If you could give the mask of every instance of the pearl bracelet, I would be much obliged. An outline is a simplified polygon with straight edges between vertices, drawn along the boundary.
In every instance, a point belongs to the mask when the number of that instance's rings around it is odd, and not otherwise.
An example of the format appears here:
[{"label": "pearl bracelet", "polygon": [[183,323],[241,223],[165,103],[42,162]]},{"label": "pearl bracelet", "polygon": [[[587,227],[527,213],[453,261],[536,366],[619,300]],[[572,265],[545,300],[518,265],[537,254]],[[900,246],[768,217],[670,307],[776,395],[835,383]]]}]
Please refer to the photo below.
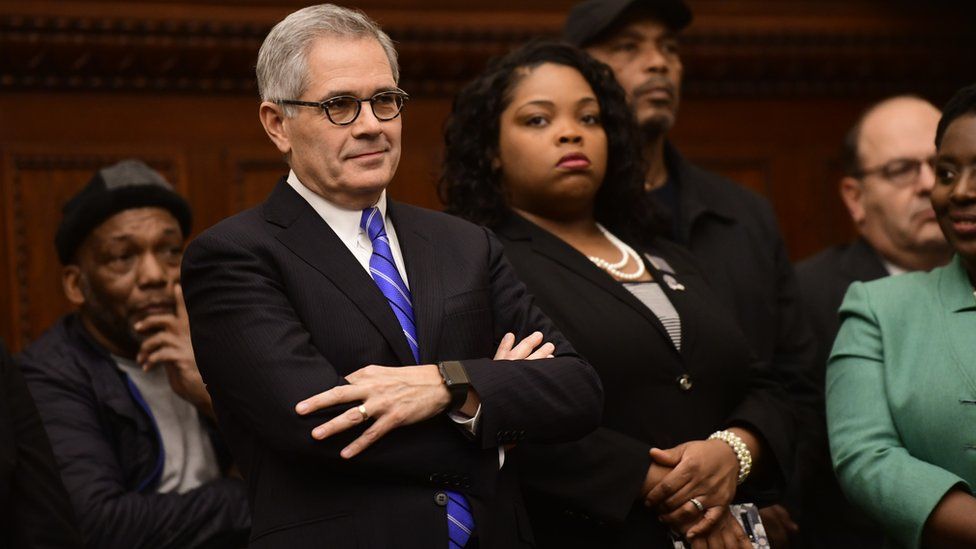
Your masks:
[{"label": "pearl bracelet", "polygon": [[732,432],[727,430],[721,430],[709,435],[708,440],[715,439],[721,440],[729,445],[735,453],[739,466],[739,472],[737,480],[737,485],[741,485],[747,478],[751,472],[752,464],[752,456],[750,451],[747,446],[739,436]]}]

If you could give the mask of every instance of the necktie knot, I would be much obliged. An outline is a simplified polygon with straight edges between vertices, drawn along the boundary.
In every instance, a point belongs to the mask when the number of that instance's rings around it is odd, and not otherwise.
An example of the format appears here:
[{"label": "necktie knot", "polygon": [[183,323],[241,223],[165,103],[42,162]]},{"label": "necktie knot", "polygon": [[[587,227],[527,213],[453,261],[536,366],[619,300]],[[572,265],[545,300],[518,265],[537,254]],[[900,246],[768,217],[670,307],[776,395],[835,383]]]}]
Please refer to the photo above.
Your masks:
[{"label": "necktie knot", "polygon": [[382,214],[378,208],[374,207],[370,207],[363,210],[361,218],[360,227],[364,230],[371,241],[374,241],[378,238],[386,238],[384,222]]}]

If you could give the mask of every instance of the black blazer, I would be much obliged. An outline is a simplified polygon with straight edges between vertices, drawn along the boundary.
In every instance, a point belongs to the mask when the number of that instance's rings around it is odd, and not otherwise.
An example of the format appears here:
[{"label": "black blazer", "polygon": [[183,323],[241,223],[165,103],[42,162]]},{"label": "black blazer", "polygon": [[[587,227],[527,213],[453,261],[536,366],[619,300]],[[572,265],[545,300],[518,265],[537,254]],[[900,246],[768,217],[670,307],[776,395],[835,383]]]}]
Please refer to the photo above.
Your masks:
[{"label": "black blazer", "polygon": [[[518,490],[515,459],[499,470],[497,445],[525,440],[550,441],[574,439],[597,427],[602,395],[598,377],[534,305],[506,260],[497,241],[484,229],[453,217],[389,201],[388,210],[397,232],[412,293],[422,363],[461,359],[482,402],[480,434],[472,441],[445,415],[393,431],[354,459],[344,460],[338,454],[363,428],[320,442],[310,438],[312,428],[351,407],[347,405],[302,418],[293,411],[298,400],[346,382],[342,377],[366,365],[407,365],[415,363],[395,316],[374,282],[337,236],[308,204],[283,179],[263,205],[235,216],[206,231],[189,246],[183,262],[183,276],[195,352],[222,426],[247,480],[253,516],[251,547],[420,548],[447,546],[447,520],[439,490],[447,488],[463,491],[471,502],[482,547],[529,547],[532,538]],[[536,329],[557,345],[556,359],[538,361],[489,361],[506,330],[524,337]]]},{"label": "black blazer", "polygon": [[0,341],[0,549],[63,548],[81,548],[82,544],[68,496],[63,485],[42,422],[21,372]]},{"label": "black blazer", "polygon": [[[717,303],[686,251],[671,243],[659,241],[652,252],[666,260],[674,270],[673,278],[684,287],[682,291],[660,284],[681,317],[682,351],[675,349],[658,318],[623,286],[558,237],[513,214],[495,229],[511,262],[545,312],[600,375],[606,393],[602,428],[577,442],[557,445],[524,445],[518,448],[535,533],[541,547],[669,547],[665,528],[637,500],[650,463],[650,447],[668,448],[689,440],[706,438],[710,433],[734,424],[750,426],[765,440],[772,452],[766,457],[767,486],[757,478],[745,483],[739,498],[754,501],[760,494],[748,488],[769,489],[768,484],[780,484],[791,466],[793,421],[782,388],[764,363],[756,361],[730,313]],[[694,381],[691,390],[682,390],[676,379],[686,373]],[[667,280],[665,275],[648,262],[648,267],[656,281]]]},{"label": "black blazer", "polygon": [[[791,489],[800,504],[800,535],[806,547],[814,548],[857,547],[864,549],[881,548],[884,538],[879,528],[862,512],[849,503],[839,487],[830,458],[826,428],[824,402],[818,405],[818,429],[800,441],[799,450],[806,458],[796,473],[795,484]],[[818,387],[824,389],[826,364],[839,328],[839,309],[850,284],[856,281],[872,281],[889,275],[878,253],[862,238],[848,244],[831,247],[797,264],[796,271],[805,310],[816,338],[817,348],[813,371]]]}]

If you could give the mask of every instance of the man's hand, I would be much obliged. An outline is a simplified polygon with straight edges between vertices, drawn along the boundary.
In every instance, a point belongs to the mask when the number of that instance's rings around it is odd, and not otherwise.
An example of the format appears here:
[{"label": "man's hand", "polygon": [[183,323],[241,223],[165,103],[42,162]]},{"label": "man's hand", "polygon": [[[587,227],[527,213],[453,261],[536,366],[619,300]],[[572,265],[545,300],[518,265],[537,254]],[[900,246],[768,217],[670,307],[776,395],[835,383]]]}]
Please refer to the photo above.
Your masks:
[{"label": "man's hand", "polygon": [[[721,513],[709,508],[724,509],[732,500],[735,493],[739,466],[735,454],[725,442],[718,440],[686,442],[668,450],[652,449],[650,454],[655,463],[674,468],[647,493],[645,504],[659,511],[661,520],[679,531],[691,524],[696,524],[690,531],[700,533],[710,530],[721,516]],[[693,497],[706,508],[704,515],[691,501]]]},{"label": "man's hand", "polygon": [[[299,402],[295,410],[303,416],[328,407],[360,401],[368,416],[364,416],[359,406],[350,409],[312,430],[313,439],[323,440],[371,419],[376,421],[339,453],[344,458],[351,458],[363,451],[391,430],[425,420],[444,411],[450,403],[450,394],[444,384],[437,365],[425,365],[398,367],[369,365],[345,377],[349,385],[335,387]],[[550,343],[542,344],[543,334],[535,332],[514,346],[515,335],[508,333],[502,338],[494,356],[494,360],[532,360],[551,357],[555,347]],[[468,399],[460,411],[470,416],[480,403],[476,393],[471,389]]]},{"label": "man's hand", "polygon": [[342,404],[360,402],[368,417],[362,413],[360,407],[354,407],[312,430],[312,437],[318,440],[322,440],[365,422],[369,419],[376,420],[360,436],[344,448],[339,454],[344,458],[353,458],[394,428],[420,422],[443,412],[450,403],[450,395],[439,372],[438,365],[425,365],[394,367],[371,365],[356,371],[346,377],[350,384],[338,386],[299,402],[295,410],[301,415],[306,415],[315,411]]},{"label": "man's hand", "polygon": [[771,547],[782,548],[790,548],[790,537],[799,532],[799,527],[793,520],[787,509],[780,505],[771,505],[771,506],[760,508],[759,513],[767,534]]},{"label": "man's hand", "polygon": [[543,334],[537,331],[530,334],[515,346],[515,335],[510,332],[505,334],[499,344],[494,356],[494,360],[533,360],[545,358],[552,358],[556,347],[550,342],[543,343]]},{"label": "man's hand", "polygon": [[197,367],[190,339],[189,323],[181,287],[178,283],[175,288],[175,314],[159,314],[149,316],[133,325],[136,332],[145,337],[137,354],[136,361],[146,371],[159,367],[164,367],[171,387],[175,393],[192,404],[209,417],[214,418],[212,401]]},{"label": "man's hand", "polygon": [[691,549],[752,549],[752,544],[742,527],[732,515],[728,507],[724,507],[709,509],[709,512],[716,511],[717,519],[713,528],[706,533],[700,534],[690,530],[687,536],[691,544]]}]

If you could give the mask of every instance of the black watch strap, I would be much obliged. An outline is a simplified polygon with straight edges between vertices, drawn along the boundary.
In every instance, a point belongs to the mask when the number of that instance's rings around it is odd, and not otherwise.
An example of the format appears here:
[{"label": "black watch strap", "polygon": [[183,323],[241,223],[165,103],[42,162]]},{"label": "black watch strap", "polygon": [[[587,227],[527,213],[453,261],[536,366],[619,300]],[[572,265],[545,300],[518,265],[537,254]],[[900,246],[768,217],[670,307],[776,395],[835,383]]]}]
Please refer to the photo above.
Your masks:
[{"label": "black watch strap", "polygon": [[447,411],[454,412],[460,409],[466,401],[468,392],[471,386],[470,381],[462,363],[458,361],[443,361],[438,364],[439,370],[445,384],[451,396],[451,401]]}]

